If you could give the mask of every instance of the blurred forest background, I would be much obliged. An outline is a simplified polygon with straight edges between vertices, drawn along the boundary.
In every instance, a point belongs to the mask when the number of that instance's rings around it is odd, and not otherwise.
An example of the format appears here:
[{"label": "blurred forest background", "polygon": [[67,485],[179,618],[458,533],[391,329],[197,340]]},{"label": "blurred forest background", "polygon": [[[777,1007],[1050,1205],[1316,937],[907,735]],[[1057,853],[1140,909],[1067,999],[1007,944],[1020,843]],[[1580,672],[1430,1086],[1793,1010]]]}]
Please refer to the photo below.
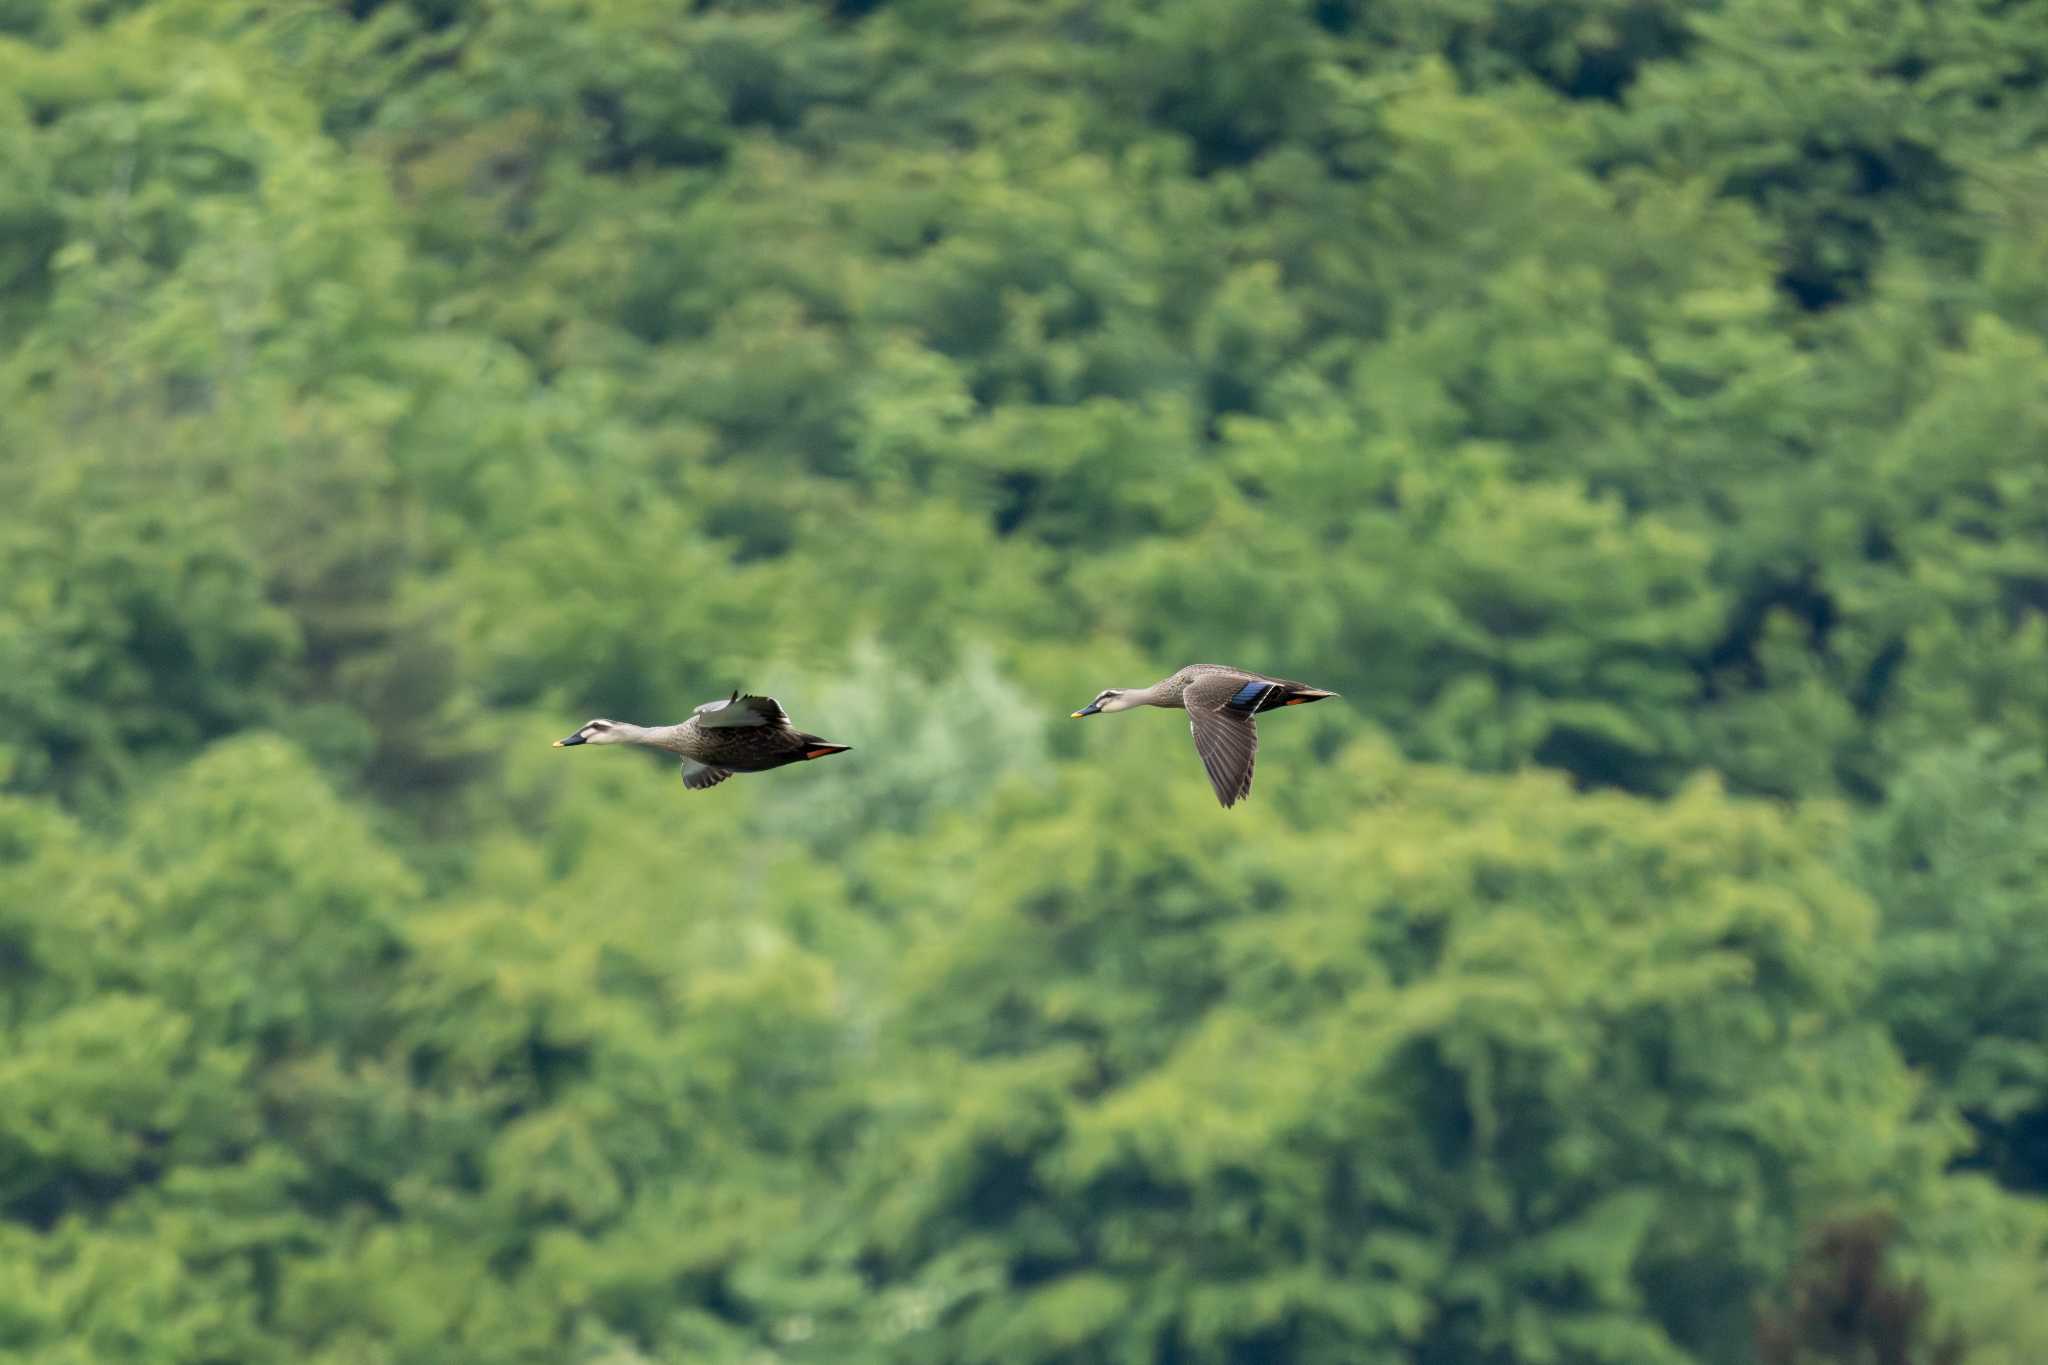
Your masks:
[{"label": "blurred forest background", "polygon": [[[0,1361],[908,1365],[1698,1365],[2048,1361],[2048,12],[2038,0],[1719,0],[0,0]],[[1234,662],[1342,690],[1345,700],[1271,719],[1251,805],[1220,812],[1177,716],[1066,720],[1093,692],[1201,660]],[[661,723],[737,686],[770,693],[853,755],[686,796],[669,762],[547,745],[592,714]]]}]

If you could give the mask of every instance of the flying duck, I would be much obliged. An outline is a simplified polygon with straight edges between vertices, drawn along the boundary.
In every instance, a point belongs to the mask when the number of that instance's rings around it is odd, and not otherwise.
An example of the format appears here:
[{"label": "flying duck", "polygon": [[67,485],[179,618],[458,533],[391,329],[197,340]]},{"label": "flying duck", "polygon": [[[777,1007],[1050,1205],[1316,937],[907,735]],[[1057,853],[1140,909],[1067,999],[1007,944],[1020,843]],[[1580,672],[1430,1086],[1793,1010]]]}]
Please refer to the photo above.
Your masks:
[{"label": "flying duck", "polygon": [[788,716],[773,698],[735,692],[729,697],[697,706],[689,720],[676,725],[645,727],[600,718],[591,720],[568,737],[554,742],[555,747],[622,743],[658,748],[680,756],[682,781],[688,791],[710,788],[739,772],[758,772],[847,751],[851,746],[833,743],[792,727]]},{"label": "flying duck", "polygon": [[1257,739],[1253,718],[1258,712],[1324,700],[1338,693],[1222,665],[1192,664],[1148,687],[1139,689],[1104,689],[1084,708],[1071,713],[1074,718],[1147,706],[1187,710],[1195,746],[1221,805],[1227,808],[1250,795]]}]

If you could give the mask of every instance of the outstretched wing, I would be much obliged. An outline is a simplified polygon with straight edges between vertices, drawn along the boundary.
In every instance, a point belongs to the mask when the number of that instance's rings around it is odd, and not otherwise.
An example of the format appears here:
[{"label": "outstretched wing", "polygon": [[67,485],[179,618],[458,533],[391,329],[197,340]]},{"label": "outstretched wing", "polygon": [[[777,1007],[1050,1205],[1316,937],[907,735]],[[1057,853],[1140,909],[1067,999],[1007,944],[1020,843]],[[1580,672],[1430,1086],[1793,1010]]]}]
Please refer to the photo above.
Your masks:
[{"label": "outstretched wing", "polygon": [[704,729],[761,727],[786,728],[789,724],[788,716],[773,698],[735,692],[731,698],[707,703],[696,708],[694,714],[697,725]]},{"label": "outstretched wing", "polygon": [[1258,738],[1252,716],[1275,685],[1269,680],[1217,675],[1196,680],[1183,694],[1195,746],[1221,805],[1227,808],[1249,795],[1251,789]]},{"label": "outstretched wing", "polygon": [[693,791],[710,788],[733,776],[733,770],[707,765],[685,757],[681,763],[681,776],[686,789]]}]

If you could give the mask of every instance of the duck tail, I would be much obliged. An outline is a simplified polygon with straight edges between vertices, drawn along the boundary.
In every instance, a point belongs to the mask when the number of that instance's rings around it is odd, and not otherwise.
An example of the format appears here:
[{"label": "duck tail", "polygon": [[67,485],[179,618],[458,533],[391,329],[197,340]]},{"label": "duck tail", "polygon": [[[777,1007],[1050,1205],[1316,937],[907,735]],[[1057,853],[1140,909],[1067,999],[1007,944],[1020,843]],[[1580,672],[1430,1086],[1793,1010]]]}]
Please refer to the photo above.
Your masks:
[{"label": "duck tail", "polygon": [[1333,691],[1314,688],[1303,688],[1292,691],[1276,700],[1279,706],[1290,706],[1315,702],[1341,695]]}]

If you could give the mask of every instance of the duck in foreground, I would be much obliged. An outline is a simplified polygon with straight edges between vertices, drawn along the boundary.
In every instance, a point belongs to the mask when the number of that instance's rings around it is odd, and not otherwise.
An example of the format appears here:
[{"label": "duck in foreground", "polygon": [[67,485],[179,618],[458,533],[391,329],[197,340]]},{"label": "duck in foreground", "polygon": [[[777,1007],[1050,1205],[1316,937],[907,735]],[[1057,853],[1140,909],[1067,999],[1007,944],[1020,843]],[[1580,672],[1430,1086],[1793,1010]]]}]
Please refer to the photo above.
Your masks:
[{"label": "duck in foreground", "polygon": [[690,719],[677,725],[646,727],[604,719],[593,719],[569,736],[554,742],[555,747],[623,743],[662,749],[680,756],[683,782],[689,791],[709,788],[740,772],[758,772],[848,751],[849,747],[794,728],[785,712],[773,698],[735,693],[731,697],[697,706]]},{"label": "duck in foreground", "polygon": [[1187,710],[1194,742],[1219,801],[1226,809],[1250,794],[1258,738],[1253,718],[1259,712],[1320,701],[1339,693],[1221,665],[1195,663],[1144,689],[1105,689],[1086,706],[1072,713],[1074,718],[1147,706]]}]

